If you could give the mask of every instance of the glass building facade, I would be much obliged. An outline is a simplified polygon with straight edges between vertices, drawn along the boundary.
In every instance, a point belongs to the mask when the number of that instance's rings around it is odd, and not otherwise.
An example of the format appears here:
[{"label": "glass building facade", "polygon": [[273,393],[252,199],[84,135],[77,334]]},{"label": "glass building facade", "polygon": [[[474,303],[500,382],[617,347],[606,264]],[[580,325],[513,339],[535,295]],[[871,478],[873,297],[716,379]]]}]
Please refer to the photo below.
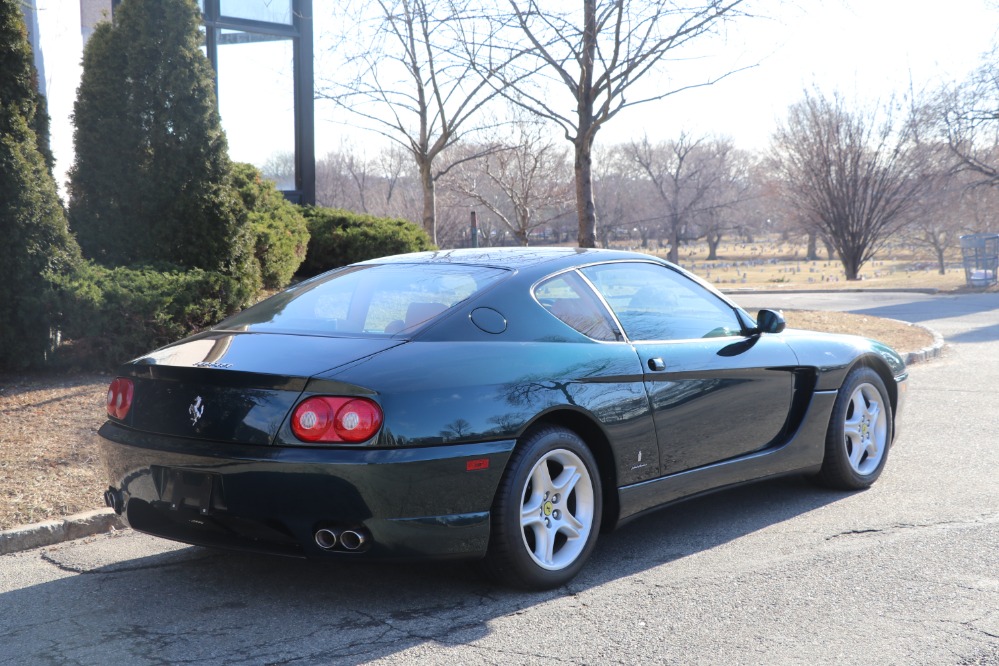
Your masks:
[{"label": "glass building facade", "polygon": [[230,155],[234,161],[249,162],[257,166],[284,191],[288,198],[298,203],[315,203],[315,189],[312,0],[200,0],[205,32],[205,52],[215,71],[219,110],[228,139]]}]

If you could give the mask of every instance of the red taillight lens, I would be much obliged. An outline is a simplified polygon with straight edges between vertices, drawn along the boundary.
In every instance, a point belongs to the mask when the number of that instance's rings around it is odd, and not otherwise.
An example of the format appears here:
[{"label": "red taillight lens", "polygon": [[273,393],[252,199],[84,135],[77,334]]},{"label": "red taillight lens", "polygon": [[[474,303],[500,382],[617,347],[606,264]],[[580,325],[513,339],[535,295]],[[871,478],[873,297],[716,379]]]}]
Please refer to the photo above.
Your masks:
[{"label": "red taillight lens", "polygon": [[342,442],[355,443],[364,441],[374,436],[382,425],[382,411],[376,402],[365,398],[313,396],[300,403],[293,412],[291,426],[296,437],[307,442]]},{"label": "red taillight lens", "polygon": [[107,412],[109,416],[119,419],[124,419],[130,408],[132,401],[134,388],[131,380],[124,378],[116,378],[112,382],[108,390],[107,399]]}]

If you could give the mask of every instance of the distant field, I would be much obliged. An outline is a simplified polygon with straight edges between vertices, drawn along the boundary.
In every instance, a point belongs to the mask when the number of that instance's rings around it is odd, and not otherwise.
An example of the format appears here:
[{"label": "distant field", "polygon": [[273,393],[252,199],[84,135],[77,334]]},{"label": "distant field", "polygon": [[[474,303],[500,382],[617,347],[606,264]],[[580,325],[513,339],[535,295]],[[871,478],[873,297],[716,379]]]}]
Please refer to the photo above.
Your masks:
[{"label": "distant field", "polygon": [[[788,289],[889,289],[920,288],[947,291],[965,288],[966,280],[959,249],[955,248],[948,258],[946,275],[939,275],[934,257],[920,247],[887,246],[877,258],[862,267],[860,281],[846,282],[839,260],[826,260],[824,248],[820,249],[821,261],[805,261],[806,245],[773,239],[763,239],[753,243],[737,241],[723,242],[718,251],[719,260],[707,261],[708,247],[704,242],[681,246],[680,265],[721,288]],[[643,250],[634,244],[621,243],[616,247],[645,251],[665,258],[666,250]]]}]

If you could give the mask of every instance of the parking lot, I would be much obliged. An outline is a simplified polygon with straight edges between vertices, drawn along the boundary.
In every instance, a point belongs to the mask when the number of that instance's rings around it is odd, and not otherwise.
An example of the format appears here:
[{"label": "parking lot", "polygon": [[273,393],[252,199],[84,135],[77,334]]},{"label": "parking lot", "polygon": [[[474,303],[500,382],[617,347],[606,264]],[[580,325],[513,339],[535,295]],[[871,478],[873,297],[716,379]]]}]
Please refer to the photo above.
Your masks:
[{"label": "parking lot", "polygon": [[902,429],[884,475],[871,490],[853,494],[817,489],[801,478],[788,478],[734,489],[666,508],[602,537],[588,566],[570,586],[547,593],[525,593],[492,587],[466,564],[340,566],[213,551],[166,542],[128,531],[0,557],[0,664],[55,663],[357,664],[361,663],[494,664],[716,663],[733,664],[999,664],[999,402],[999,293],[962,296],[913,294],[737,295],[735,300],[752,309],[762,306],[839,309],[918,322],[943,333],[949,344],[940,358],[913,366]]}]

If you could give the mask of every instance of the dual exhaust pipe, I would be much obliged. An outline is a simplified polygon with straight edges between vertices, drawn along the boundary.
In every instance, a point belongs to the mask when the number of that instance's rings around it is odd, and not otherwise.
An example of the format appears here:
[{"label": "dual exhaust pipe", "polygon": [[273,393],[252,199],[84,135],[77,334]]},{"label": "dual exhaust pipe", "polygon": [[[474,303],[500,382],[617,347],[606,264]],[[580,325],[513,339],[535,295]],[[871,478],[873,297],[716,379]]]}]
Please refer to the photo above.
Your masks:
[{"label": "dual exhaust pipe", "polygon": [[[333,528],[321,528],[315,532],[314,538],[317,545],[324,550],[331,550],[339,548],[352,553],[362,548],[370,540],[367,532],[361,529],[353,529],[341,530]],[[104,503],[119,515],[123,513],[125,503],[123,493],[114,487],[109,487],[103,494]]]},{"label": "dual exhaust pipe", "polygon": [[368,536],[366,532],[362,530],[340,530],[329,528],[321,528],[315,532],[315,542],[322,550],[333,550],[338,546],[344,550],[353,552],[359,550],[368,540]]}]

